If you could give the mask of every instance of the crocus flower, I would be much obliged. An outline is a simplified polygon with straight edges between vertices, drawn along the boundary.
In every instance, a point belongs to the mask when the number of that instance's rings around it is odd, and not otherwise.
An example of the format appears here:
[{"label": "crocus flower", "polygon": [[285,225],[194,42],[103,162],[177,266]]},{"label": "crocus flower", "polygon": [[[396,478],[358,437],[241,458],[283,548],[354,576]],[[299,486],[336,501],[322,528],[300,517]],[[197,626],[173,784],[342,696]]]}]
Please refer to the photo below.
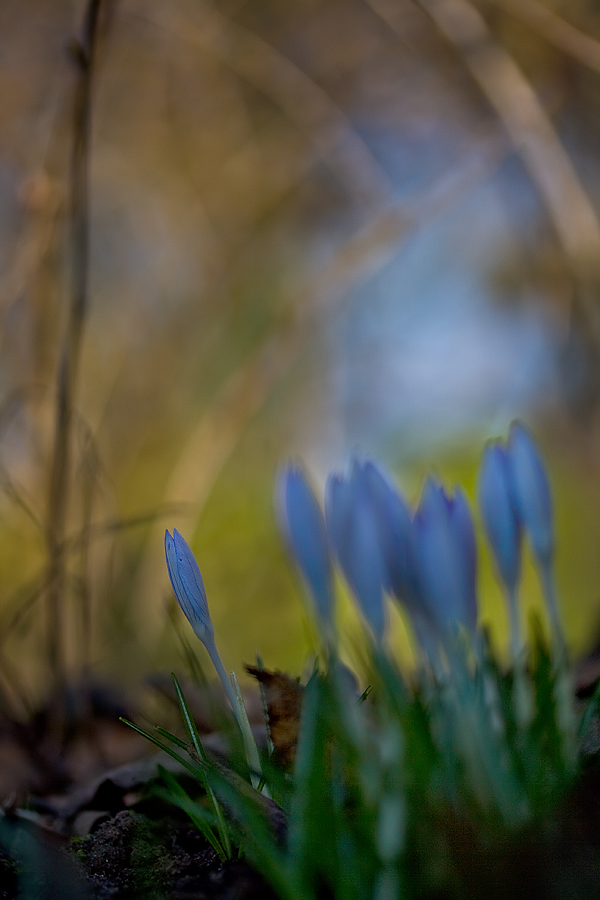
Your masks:
[{"label": "crocus flower", "polygon": [[301,468],[290,466],[283,470],[279,480],[279,508],[280,518],[287,542],[314,599],[317,615],[325,633],[331,633],[333,625],[333,592],[332,571],[325,522],[321,508]]},{"label": "crocus flower", "polygon": [[414,603],[417,588],[414,553],[414,539],[411,512],[407,504],[394,486],[389,477],[380,466],[369,460],[363,464],[363,481],[371,503],[379,523],[380,538],[386,561],[385,573],[388,579],[387,589],[408,606]]},{"label": "crocus flower", "polygon": [[349,477],[334,475],[329,477],[326,490],[326,520],[329,537],[345,577],[357,601],[365,620],[372,630],[378,644],[382,643],[386,625],[386,619],[383,592],[388,586],[390,581],[376,508],[369,491],[366,465],[354,460]]},{"label": "crocus flower", "polygon": [[415,528],[412,511],[383,468],[368,460],[363,467],[364,479],[379,525],[381,546],[384,553],[386,582],[385,586],[391,596],[404,606],[409,615],[419,645],[426,658],[431,662],[437,655],[435,622],[420,586]]},{"label": "crocus flower", "polygon": [[237,717],[237,699],[230,680],[226,673],[214,640],[214,629],[210,618],[204,585],[197,562],[190,548],[178,531],[174,529],[172,538],[167,529],[165,536],[165,547],[167,566],[172,586],[180,606],[198,638],[204,645],[226,691],[233,710]]},{"label": "crocus flower", "polygon": [[511,592],[516,589],[520,577],[521,563],[521,527],[511,475],[511,466],[506,449],[497,442],[485,447],[479,479],[479,503],[485,528],[501,577],[507,588]]},{"label": "crocus flower", "polygon": [[551,491],[545,468],[534,441],[525,427],[517,421],[511,427],[508,445],[508,455],[510,463],[511,475],[519,517],[528,536],[535,556],[537,560],[547,608],[557,649],[562,656],[567,652],[558,607],[553,569],[553,560],[555,547]]},{"label": "crocus flower", "polygon": [[190,548],[179,532],[175,528],[172,537],[167,529],[165,533],[165,551],[168,571],[172,586],[180,606],[198,638],[205,644],[214,640],[214,631],[208,608],[206,593],[198,564]]},{"label": "crocus flower", "polygon": [[178,531],[174,529],[172,537],[167,529],[165,533],[165,549],[168,572],[178,602],[198,638],[204,644],[226,693],[241,731],[254,785],[259,785],[260,761],[255,741],[248,720],[242,697],[233,672],[231,681],[228,677],[217,649],[214,637],[214,629],[210,617],[204,585],[197,562],[190,548]]},{"label": "crocus flower", "polygon": [[494,555],[499,574],[506,588],[511,626],[511,645],[513,660],[515,664],[520,660],[522,648],[517,591],[521,569],[521,551],[522,529],[513,481],[510,461],[507,450],[499,443],[491,443],[485,448],[479,479],[479,501],[482,517],[489,542]]},{"label": "crocus flower", "polygon": [[427,479],[415,519],[415,530],[420,584],[423,600],[441,632],[446,633],[462,625],[474,633],[477,620],[476,579],[476,549],[474,531],[470,512],[463,494],[458,490],[450,498],[441,486],[431,479]]},{"label": "crocus flower", "polygon": [[540,564],[545,565],[551,562],[554,551],[554,538],[552,500],[548,478],[542,461],[536,446],[530,434],[521,423],[515,422],[511,427],[508,446],[508,454],[517,507],[521,520],[530,540],[534,552]]}]

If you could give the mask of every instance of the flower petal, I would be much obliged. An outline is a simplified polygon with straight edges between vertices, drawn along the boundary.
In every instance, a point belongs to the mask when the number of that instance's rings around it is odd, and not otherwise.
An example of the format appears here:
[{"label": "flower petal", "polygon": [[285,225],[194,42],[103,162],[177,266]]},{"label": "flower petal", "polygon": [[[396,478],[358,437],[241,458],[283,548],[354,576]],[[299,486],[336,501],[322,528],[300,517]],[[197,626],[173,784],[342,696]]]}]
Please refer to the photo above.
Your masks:
[{"label": "flower petal", "polygon": [[190,548],[178,531],[174,528],[173,537],[166,530],[165,535],[165,549],[168,572],[177,599],[183,611],[198,637],[204,642],[207,635],[213,635],[213,628],[209,612],[205,589],[197,562]]},{"label": "flower petal", "polygon": [[332,573],[327,536],[323,514],[316,498],[302,470],[291,465],[283,471],[279,480],[279,503],[280,519],[289,546],[313,597],[319,618],[324,625],[331,626],[333,617],[333,592]]},{"label": "flower petal", "polygon": [[509,591],[514,591],[519,581],[521,568],[521,524],[518,514],[515,493],[512,481],[511,468],[507,452],[499,443],[491,443],[485,448],[479,478],[479,504],[486,533],[501,577]]},{"label": "flower petal", "polygon": [[345,478],[335,475],[328,479],[326,494],[326,520],[329,537],[345,577],[358,603],[365,620],[372,630],[378,643],[382,642],[386,626],[386,618],[383,593],[390,580],[381,538],[381,531],[377,518],[377,514],[369,494],[365,465],[354,460],[349,478]]},{"label": "flower petal", "polygon": [[477,614],[476,585],[476,552],[474,532],[470,512],[464,496],[458,490],[453,497],[448,497],[443,488],[431,479],[427,479],[415,520],[420,581],[424,600],[432,616],[443,631],[461,624],[472,630],[476,628]]},{"label": "flower petal", "polygon": [[533,438],[528,431],[521,423],[515,422],[511,427],[508,446],[508,456],[519,516],[531,542],[535,554],[543,565],[548,565],[552,560],[554,549],[553,513],[550,487],[545,468]]}]

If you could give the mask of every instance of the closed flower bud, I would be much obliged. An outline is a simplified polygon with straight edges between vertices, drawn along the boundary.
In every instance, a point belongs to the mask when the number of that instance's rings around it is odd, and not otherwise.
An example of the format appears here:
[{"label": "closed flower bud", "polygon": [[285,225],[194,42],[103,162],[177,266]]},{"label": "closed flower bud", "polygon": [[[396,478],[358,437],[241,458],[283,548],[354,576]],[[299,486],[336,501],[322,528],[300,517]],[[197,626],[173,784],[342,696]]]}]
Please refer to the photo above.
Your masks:
[{"label": "closed flower bud", "polygon": [[377,642],[381,643],[385,634],[386,619],[383,592],[389,585],[390,580],[376,507],[370,494],[366,464],[354,461],[348,479],[335,475],[328,479],[326,495],[326,520],[329,537],[345,577],[357,601],[365,620],[372,630]]},{"label": "closed flower bud", "polygon": [[419,577],[423,600],[441,631],[449,631],[462,624],[472,632],[476,629],[477,615],[476,584],[476,546],[473,526],[469,508],[463,495],[459,490],[450,498],[441,486],[429,478],[425,485],[415,520]]},{"label": "closed flower bud", "polygon": [[172,538],[167,529],[165,533],[165,549],[168,572],[175,594],[180,606],[198,638],[206,645],[214,640],[214,631],[209,612],[205,589],[199,568],[195,558],[190,548],[178,531],[174,529]]},{"label": "closed flower bud", "polygon": [[536,446],[528,430],[518,422],[512,425],[509,438],[508,455],[518,514],[531,542],[534,553],[542,565],[548,565],[552,560],[554,549],[553,513],[549,481],[542,461]]},{"label": "closed flower bud", "polygon": [[510,592],[515,590],[519,582],[521,566],[521,524],[518,513],[515,491],[513,486],[510,463],[506,449],[497,442],[485,447],[479,479],[479,502],[482,518],[501,578]]},{"label": "closed flower bud", "polygon": [[371,460],[364,464],[363,470],[365,483],[379,523],[382,547],[385,557],[388,580],[387,589],[412,612],[419,603],[417,562],[415,556],[415,545],[414,528],[410,509],[385,472]]},{"label": "closed flower bud", "polygon": [[326,528],[321,508],[301,469],[291,466],[283,471],[280,477],[278,489],[280,521],[290,549],[314,600],[317,614],[322,625],[328,628],[332,628],[333,612],[333,592],[332,573]]}]

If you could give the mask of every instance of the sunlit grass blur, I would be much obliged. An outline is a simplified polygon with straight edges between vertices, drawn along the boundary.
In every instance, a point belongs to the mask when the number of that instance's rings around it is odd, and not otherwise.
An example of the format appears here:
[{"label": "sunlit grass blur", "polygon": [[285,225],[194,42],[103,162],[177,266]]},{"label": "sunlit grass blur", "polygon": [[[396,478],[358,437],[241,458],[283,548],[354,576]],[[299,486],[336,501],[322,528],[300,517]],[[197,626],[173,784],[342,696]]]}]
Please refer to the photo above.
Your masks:
[{"label": "sunlit grass blur", "polygon": [[[172,601],[161,548],[165,527],[178,527],[197,552],[226,666],[241,670],[259,648],[267,666],[300,671],[314,644],[296,580],[278,536],[272,497],[275,476],[282,459],[303,457],[317,482],[356,449],[382,457],[415,502],[426,470],[464,484],[472,501],[482,439],[502,433],[515,415],[529,421],[543,448],[556,494],[558,545],[557,573],[568,639],[576,654],[593,644],[600,621],[597,507],[600,482],[598,277],[600,272],[598,126],[600,19],[591,0],[567,3],[497,0],[294,0],[290,3],[104,0],[98,6],[89,112],[89,275],[78,365],[73,371],[63,531],[56,532],[57,399],[72,298],[74,102],[84,71],[76,53],[89,3],[7,0],[1,7],[0,123],[4,134],[0,178],[0,692],[20,710],[42,696],[60,667],[73,679],[90,670],[133,683],[150,670],[180,665],[183,651],[167,610]],[[482,616],[505,647],[507,627],[502,599],[483,549],[480,570]],[[61,667],[53,663],[47,635],[58,629]],[[530,565],[522,595],[541,603]],[[52,568],[64,559],[64,579]],[[55,617],[57,584],[62,618]]]}]

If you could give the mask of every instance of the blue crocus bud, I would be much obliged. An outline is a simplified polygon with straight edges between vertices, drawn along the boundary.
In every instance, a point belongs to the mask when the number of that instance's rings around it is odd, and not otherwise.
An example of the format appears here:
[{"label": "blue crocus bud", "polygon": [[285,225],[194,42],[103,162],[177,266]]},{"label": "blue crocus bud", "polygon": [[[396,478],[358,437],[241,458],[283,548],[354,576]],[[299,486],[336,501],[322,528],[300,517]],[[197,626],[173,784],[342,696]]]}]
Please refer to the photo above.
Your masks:
[{"label": "blue crocus bud", "polygon": [[529,432],[521,423],[516,422],[511,425],[508,447],[508,455],[517,508],[522,523],[529,537],[534,552],[541,565],[550,565],[554,552],[554,538],[552,501],[548,478],[542,461],[536,446]]},{"label": "blue crocus bud", "polygon": [[371,461],[367,461],[363,467],[363,478],[379,524],[381,545],[385,556],[387,581],[386,588],[411,611],[420,603],[419,597],[417,564],[415,556],[415,545],[414,530],[411,512],[406,502],[395,488],[390,478],[381,468]]},{"label": "blue crocus bud", "polygon": [[534,441],[527,429],[520,423],[516,422],[511,425],[508,447],[511,475],[519,517],[531,543],[533,551],[538,563],[542,585],[557,650],[560,656],[564,657],[566,653],[566,646],[559,613],[553,569],[554,543],[553,511],[549,481],[542,461]]},{"label": "blue crocus bud", "polygon": [[381,546],[384,552],[387,578],[386,588],[392,596],[404,606],[409,615],[419,646],[425,657],[430,663],[435,664],[438,656],[437,649],[438,636],[437,624],[421,588],[415,529],[412,511],[387,474],[373,462],[364,463],[364,477],[379,522]]},{"label": "blue crocus bud", "polygon": [[168,572],[174,592],[181,608],[197,636],[205,645],[214,643],[214,631],[209,612],[205,589],[199,568],[195,558],[190,548],[178,531],[174,529],[172,538],[167,529],[165,533],[165,549]]},{"label": "blue crocus bud", "polygon": [[335,475],[328,479],[326,494],[326,520],[329,537],[345,577],[358,603],[365,620],[372,630],[378,644],[382,643],[385,632],[386,620],[383,592],[389,585],[390,581],[376,508],[369,491],[367,465],[354,461],[348,479]]},{"label": "blue crocus bud", "polygon": [[510,594],[516,590],[520,578],[521,564],[521,541],[522,533],[511,473],[511,466],[506,449],[497,442],[486,446],[483,456],[479,480],[479,502],[482,518],[501,578]]},{"label": "blue crocus bud", "polygon": [[470,511],[463,495],[459,490],[450,498],[441,486],[429,478],[425,485],[415,520],[415,529],[421,589],[424,601],[442,632],[449,632],[461,624],[474,633],[477,621],[476,578],[476,548],[474,531]]},{"label": "blue crocus bud", "polygon": [[177,599],[196,635],[205,647],[226,693],[242,734],[247,760],[250,767],[254,786],[260,784],[260,759],[254,738],[251,731],[243,701],[234,673],[228,678],[214,640],[214,629],[210,617],[204,585],[196,559],[183,537],[174,529],[172,538],[167,529],[165,533],[165,549],[168,572]]},{"label": "blue crocus bud", "polygon": [[293,466],[284,469],[279,480],[279,510],[281,523],[289,546],[315,602],[316,611],[322,626],[329,632],[333,626],[333,590],[332,573],[326,528],[321,508],[302,470]]}]

